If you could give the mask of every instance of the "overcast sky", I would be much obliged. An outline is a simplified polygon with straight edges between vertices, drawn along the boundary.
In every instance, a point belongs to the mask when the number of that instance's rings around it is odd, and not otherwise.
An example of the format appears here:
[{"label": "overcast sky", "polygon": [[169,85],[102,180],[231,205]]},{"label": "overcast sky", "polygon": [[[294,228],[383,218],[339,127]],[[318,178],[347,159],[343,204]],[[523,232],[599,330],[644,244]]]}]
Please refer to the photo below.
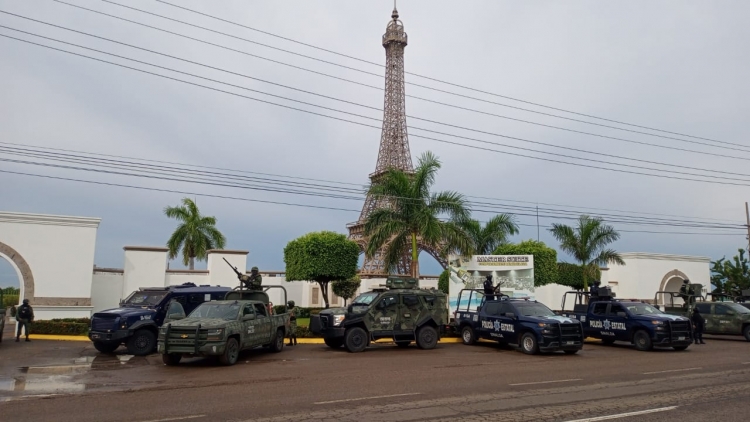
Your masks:
[{"label": "overcast sky", "polygon": [[[750,145],[746,121],[750,111],[748,1],[658,1],[538,1],[534,2],[403,0],[397,5],[410,40],[405,57],[407,71],[505,96],[638,125],[730,143]],[[277,107],[0,37],[0,142],[6,142],[351,183],[365,184],[376,163],[380,130]],[[743,224],[750,174],[742,147],[615,124],[467,90],[407,74],[407,81],[503,104],[707,144],[703,145],[595,126],[510,108],[408,85],[407,94],[499,115],[636,141],[730,156],[722,157],[677,151],[552,129],[407,98],[408,115],[548,144],[663,163],[667,166],[631,161],[630,165],[696,173],[695,167],[739,174],[701,173],[742,180],[715,184],[614,172],[509,155],[515,153],[555,159],[550,155],[519,150],[525,148],[586,158],[560,160],[613,168],[597,161],[627,162],[408,119],[409,125],[504,144],[511,148],[409,130],[412,135],[420,134],[495,149],[498,153],[410,137],[413,160],[424,151],[433,151],[444,162],[435,189],[457,190],[467,195],[581,207],[594,214],[602,209],[696,217]],[[218,227],[228,238],[227,248],[250,250],[248,265],[267,270],[284,270],[283,249],[287,242],[310,231],[331,230],[346,233],[346,223],[356,221],[362,201],[200,185],[0,162],[3,170],[263,200],[341,208],[355,211],[328,210],[196,196],[202,213],[218,217]],[[0,173],[0,210],[6,211],[100,217],[95,264],[104,267],[122,267],[124,245],[163,246],[176,225],[162,211],[165,206],[178,204],[183,195]],[[382,109],[383,92],[208,45],[47,0],[0,0],[0,10],[83,31],[235,72]],[[391,14],[393,1],[189,1],[179,3],[206,13],[306,43],[381,64],[385,61],[381,38]],[[326,99],[187,63],[0,13],[3,25],[250,88],[381,119],[382,112]],[[72,3],[282,62],[379,87],[383,79],[169,21],[98,0],[64,0]],[[747,242],[741,231],[714,230],[732,236],[663,234],[624,232],[614,247],[620,251],[699,255],[714,258],[732,255]],[[247,39],[382,75],[381,67],[349,59],[148,0],[134,0],[128,5]],[[26,39],[235,92],[340,117],[350,117],[138,64],[0,28],[0,34]],[[701,232],[705,229],[615,224],[621,230]],[[0,286],[14,283],[14,273],[6,263],[0,264]],[[537,227],[524,226],[514,241],[537,237]],[[421,272],[436,275],[440,266],[425,256]],[[557,242],[542,227],[540,239],[557,248]],[[536,217],[520,216],[520,223],[536,225]],[[541,225],[570,220],[540,218]],[[486,220],[492,213],[475,212],[477,219]],[[2,152],[0,158],[20,159]],[[378,126],[378,121],[354,120]]]}]

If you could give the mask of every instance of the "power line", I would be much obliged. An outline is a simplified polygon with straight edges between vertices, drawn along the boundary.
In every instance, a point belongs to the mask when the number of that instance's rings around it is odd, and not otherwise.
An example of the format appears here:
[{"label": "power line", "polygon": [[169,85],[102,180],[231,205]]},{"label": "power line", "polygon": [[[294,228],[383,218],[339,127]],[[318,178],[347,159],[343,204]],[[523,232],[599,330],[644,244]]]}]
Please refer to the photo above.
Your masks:
[{"label": "power line", "polygon": [[[285,105],[207,86],[152,72],[57,48],[6,35],[0,34],[3,37],[82,57],[101,62],[152,75],[231,95],[310,114],[381,130],[379,126],[370,125],[363,123]],[[669,175],[647,173],[597,166],[589,164],[573,163],[561,160],[533,156],[472,145],[421,135],[412,134],[411,137],[421,138],[438,142],[509,155],[535,159],[544,161],[629,174],[633,174],[677,180],[693,181],[706,183],[739,186],[750,186],[746,184],[723,181],[715,181],[680,177]],[[502,144],[494,142],[434,131],[426,129],[412,128],[429,132],[438,133],[457,138],[476,141],[483,143],[501,146],[515,150],[523,150],[587,161],[585,158],[569,156]],[[291,99],[293,101],[333,111],[373,120],[378,120],[370,117]],[[624,164],[599,161],[601,163],[633,168],[655,171],[667,172],[668,171]],[[745,180],[673,171],[668,173],[686,174],[701,177],[708,177],[729,180]],[[251,89],[234,85],[204,77],[196,76],[200,78],[244,89]]]},{"label": "power line", "polygon": [[[382,109],[380,108],[338,98],[258,78],[244,74],[186,59],[88,33],[10,13],[13,15],[25,19],[73,32],[96,38],[189,63],[215,70],[304,93],[378,111]],[[682,168],[710,172],[750,177],[748,174],[701,168],[634,158],[556,145],[544,142],[528,140],[520,138],[461,126],[410,115],[406,115],[409,118],[449,127],[540,145],[583,153],[651,164],[667,166],[671,168]],[[205,78],[170,68],[122,56],[108,52],[17,29],[1,25],[0,27],[41,38],[133,61],[155,67],[205,79]],[[664,148],[703,154],[750,161],[750,158],[724,155],[671,147]],[[299,101],[257,90],[247,88],[243,88],[251,91],[292,101]],[[624,140],[628,142],[643,143],[638,141]],[[442,132],[431,131],[433,133],[446,134]],[[415,129],[422,129],[417,127],[411,127]],[[373,120],[379,119],[367,117]]]},{"label": "power line", "polygon": [[[541,107],[605,121],[676,135],[716,142],[723,142],[712,139],[700,137],[654,128],[596,116],[573,111],[524,100],[462,85],[430,77],[412,72],[404,71],[407,74],[460,88],[469,90],[493,96],[512,100]],[[154,0],[160,3],[201,15],[227,23],[248,29],[288,41],[333,54],[365,63],[381,67],[385,67],[381,64],[334,51],[279,35],[225,19],[221,18],[161,0]],[[106,0],[101,0],[108,3],[115,4],[124,7],[128,7],[123,5]],[[745,145],[733,144],[743,146]]]},{"label": "power line", "polygon": [[[300,180],[305,180],[345,185],[358,186],[362,188],[357,190],[352,189],[352,191],[359,192],[365,192],[366,183],[354,183],[323,179],[258,172],[243,170],[183,163],[169,161],[148,159],[144,158],[82,151],[42,146],[15,143],[0,141],[0,145],[8,145],[54,151],[60,151],[73,154],[60,154],[64,156],[76,156],[74,154],[84,154],[105,157],[173,165],[195,168],[202,168],[217,171],[224,171],[247,174],[253,174]],[[473,198],[489,200],[555,206],[569,208],[586,212],[593,210],[598,211],[607,211],[620,213],[650,215],[656,216],[681,218],[729,222],[742,227],[744,223],[738,221],[699,216],[690,216],[644,212],[629,210],[624,210],[604,208],[590,208],[561,204],[537,202],[469,195],[464,195],[468,198]],[[29,151],[35,151],[22,148],[6,147],[14,150]],[[505,204],[492,204],[502,206]],[[572,210],[568,212],[581,212]]]},{"label": "power line", "polygon": [[[246,198],[191,192],[177,190],[138,186],[106,182],[68,178],[63,177],[20,172],[5,170],[0,170],[0,173],[4,173],[43,178],[93,184],[114,187],[120,187],[160,192],[207,197],[271,204],[330,210],[342,211],[358,213],[362,210],[331,207],[318,206],[314,205],[293,203]],[[672,232],[668,231],[664,232],[625,230],[624,232],[633,233],[658,234],[693,235],[699,235],[703,236],[707,235],[726,236],[744,236],[744,234],[683,232]],[[534,226],[536,225],[518,224],[524,226]]]},{"label": "power line", "polygon": [[[576,122],[649,136],[714,147],[746,152],[750,152],[749,150],[725,147],[694,141],[616,127],[533,110],[487,100],[443,90],[410,82],[405,82],[411,85],[459,97],[518,110]],[[357,82],[304,68],[233,49],[209,42],[128,19],[58,0],[52,0],[56,2],[80,9],[132,23],[192,40],[248,55],[260,59],[325,76],[371,88],[382,90],[382,88]],[[109,3],[183,24],[248,42],[259,44],[259,43],[229,34],[203,27],[135,8],[108,1]],[[381,75],[334,63],[281,49],[274,47],[268,47],[278,50],[349,69],[381,77]],[[684,135],[691,137],[729,145],[733,145],[749,149],[750,146],[715,140]],[[405,96],[416,98],[408,94]]]},{"label": "power line", "polygon": [[[90,157],[70,156],[60,157],[58,153],[39,152],[35,154],[22,149],[21,153],[12,151],[9,153],[19,155],[28,156],[56,161],[70,162],[131,171],[137,170],[138,174],[134,175],[129,173],[101,171],[103,173],[141,177],[147,173],[172,176],[176,173],[181,174],[189,173],[190,180],[169,178],[164,180],[191,182],[197,180],[213,182],[215,177],[223,183],[217,186],[238,187],[293,194],[298,194],[338,199],[363,200],[365,191],[351,190],[357,196],[343,196],[339,190],[333,194],[313,192],[286,190],[274,186],[270,188],[263,186],[243,184],[226,184],[226,179],[237,179],[244,180],[235,175],[220,173],[202,173],[187,169],[159,166],[155,166],[127,161],[97,159]],[[660,219],[624,216],[604,216],[610,221],[626,224],[672,226],[703,228],[744,229],[744,225],[732,226]],[[78,170],[99,172],[99,170],[93,169],[5,159],[0,159],[2,161],[33,165],[38,165]],[[529,212],[529,207],[512,206],[472,201],[469,205],[509,208]],[[570,219],[578,218],[567,215],[573,211],[550,209],[546,209],[553,213],[541,217]],[[498,212],[498,209],[474,209],[479,212]],[[260,180],[260,183],[277,183],[277,180]],[[531,215],[518,212],[512,214],[527,216]],[[314,185],[311,189],[320,190],[319,185]],[[259,182],[256,177],[250,179],[254,182]],[[310,186],[302,186],[303,189],[310,189]],[[6,147],[0,147],[0,153]],[[329,187],[322,187],[325,191]],[[105,160],[105,164],[100,163]]]}]

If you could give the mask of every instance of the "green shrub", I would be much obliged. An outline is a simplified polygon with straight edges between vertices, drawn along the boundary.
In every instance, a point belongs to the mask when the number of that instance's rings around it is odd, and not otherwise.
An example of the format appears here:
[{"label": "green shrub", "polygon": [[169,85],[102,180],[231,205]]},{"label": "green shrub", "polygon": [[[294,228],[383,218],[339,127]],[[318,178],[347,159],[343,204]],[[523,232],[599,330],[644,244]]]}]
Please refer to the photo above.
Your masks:
[{"label": "green shrub", "polygon": [[15,305],[18,305],[19,301],[19,295],[9,295],[5,294],[4,296],[3,294],[3,300],[2,307],[7,308],[11,307]]},{"label": "green shrub", "polygon": [[[320,313],[320,312],[326,308],[314,308],[298,307],[299,312],[297,316],[299,318],[310,318],[311,315],[316,315]],[[285,307],[282,305],[274,305],[274,314],[280,314],[285,312]]]},{"label": "green shrub", "polygon": [[557,264],[557,251],[549,247],[543,242],[531,240],[527,240],[516,244],[506,244],[500,246],[492,253],[498,255],[533,255],[534,259],[534,285],[537,287],[558,282]]},{"label": "green shrub", "polygon": [[87,335],[89,328],[89,318],[83,318],[77,319],[69,318],[64,319],[42,320],[36,320],[31,323],[30,332],[33,334],[64,335]]},{"label": "green shrub", "polygon": [[[567,286],[577,290],[583,290],[583,270],[581,266],[576,264],[568,263],[557,263],[558,269],[558,279],[557,284]],[[601,275],[600,269],[596,268],[594,280],[600,279]]]}]

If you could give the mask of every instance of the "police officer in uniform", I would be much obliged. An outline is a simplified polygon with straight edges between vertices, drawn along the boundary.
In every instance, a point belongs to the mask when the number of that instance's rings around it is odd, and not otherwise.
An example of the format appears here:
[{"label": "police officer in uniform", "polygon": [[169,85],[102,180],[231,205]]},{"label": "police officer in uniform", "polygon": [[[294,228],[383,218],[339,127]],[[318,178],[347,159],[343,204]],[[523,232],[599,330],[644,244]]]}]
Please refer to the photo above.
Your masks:
[{"label": "police officer in uniform", "polygon": [[22,327],[25,331],[25,341],[29,343],[29,335],[30,325],[34,318],[33,308],[29,304],[29,300],[24,298],[22,305],[17,309],[16,316],[16,320],[18,324],[17,334],[15,342],[19,342],[20,337],[22,329]]},{"label": "police officer in uniform", "polygon": [[590,301],[594,301],[598,299],[599,297],[599,288],[601,283],[600,280],[595,280],[592,284],[589,289],[590,297]]},{"label": "police officer in uniform", "polygon": [[492,277],[491,275],[487,275],[483,287],[484,287],[484,291],[486,298],[486,300],[494,300],[495,296],[494,297],[495,290],[492,281]]},{"label": "police officer in uniform", "polygon": [[695,338],[694,339],[694,343],[697,344],[705,344],[702,336],[704,328],[705,320],[700,313],[696,305],[691,318],[693,325]]},{"label": "police officer in uniform", "polygon": [[296,332],[297,326],[296,319],[299,312],[299,308],[295,306],[295,302],[290,300],[287,304],[289,309],[290,319],[290,327],[288,335],[289,339],[288,346],[297,345],[297,337]]},{"label": "police officer in uniform", "polygon": [[260,290],[262,282],[262,276],[259,274],[257,265],[251,268],[251,275],[242,275],[241,279],[245,287],[252,290]]}]

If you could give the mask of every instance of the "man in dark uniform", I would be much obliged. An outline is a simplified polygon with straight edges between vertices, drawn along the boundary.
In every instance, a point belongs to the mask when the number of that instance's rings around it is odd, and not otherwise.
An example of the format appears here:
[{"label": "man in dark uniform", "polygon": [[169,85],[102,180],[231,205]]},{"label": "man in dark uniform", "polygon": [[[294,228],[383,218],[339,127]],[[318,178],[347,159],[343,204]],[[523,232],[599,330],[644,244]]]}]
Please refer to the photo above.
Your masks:
[{"label": "man in dark uniform", "polygon": [[484,293],[487,301],[488,300],[494,300],[495,296],[494,295],[494,287],[492,281],[492,277],[491,275],[487,275],[483,286],[484,288]]},{"label": "man in dark uniform", "polygon": [[589,301],[594,301],[598,299],[599,295],[598,291],[601,283],[600,280],[595,280],[592,284],[589,289],[590,297]]},{"label": "man in dark uniform", "polygon": [[691,318],[693,325],[695,338],[694,339],[695,344],[701,344],[705,344],[702,337],[704,326],[705,320],[700,313],[696,305]]},{"label": "man in dark uniform", "polygon": [[694,297],[692,297],[695,293],[693,287],[689,285],[689,280],[685,279],[680,289],[680,295],[684,302],[683,308],[688,309],[690,305],[694,302]]},{"label": "man in dark uniform", "polygon": [[290,300],[287,304],[289,310],[290,318],[290,327],[288,335],[289,341],[289,346],[296,345],[297,343],[297,334],[296,336],[297,324],[296,319],[299,312],[299,308],[295,306],[295,302]]},{"label": "man in dark uniform", "polygon": [[251,275],[242,275],[241,279],[245,287],[252,290],[261,290],[262,278],[258,271],[258,267],[254,266],[251,270]]},{"label": "man in dark uniform", "polygon": [[16,316],[16,320],[18,323],[18,327],[17,331],[16,342],[19,342],[20,337],[22,329],[26,330],[25,331],[25,341],[29,343],[29,331],[31,322],[33,322],[34,318],[33,308],[29,304],[29,300],[24,298],[22,305],[17,309]]}]

